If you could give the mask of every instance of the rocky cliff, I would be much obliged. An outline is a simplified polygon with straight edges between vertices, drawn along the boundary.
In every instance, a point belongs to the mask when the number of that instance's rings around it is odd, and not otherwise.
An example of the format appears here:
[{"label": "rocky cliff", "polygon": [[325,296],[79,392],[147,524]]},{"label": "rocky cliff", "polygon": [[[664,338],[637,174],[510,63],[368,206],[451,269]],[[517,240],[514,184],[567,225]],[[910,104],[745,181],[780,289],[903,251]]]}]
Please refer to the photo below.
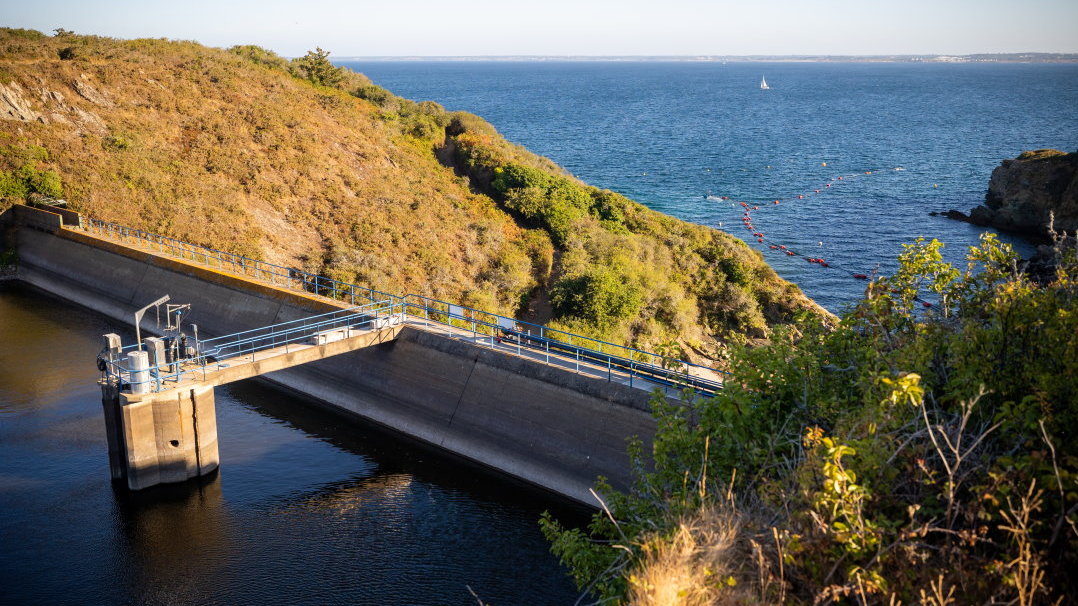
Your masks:
[{"label": "rocky cliff", "polygon": [[984,205],[973,209],[969,218],[972,223],[1025,234],[1040,238],[1047,237],[1050,215],[1054,215],[1054,230],[1072,232],[1078,229],[1078,153],[1066,153],[1055,150],[1036,150],[1024,152],[1015,159],[1004,160],[992,173]]}]

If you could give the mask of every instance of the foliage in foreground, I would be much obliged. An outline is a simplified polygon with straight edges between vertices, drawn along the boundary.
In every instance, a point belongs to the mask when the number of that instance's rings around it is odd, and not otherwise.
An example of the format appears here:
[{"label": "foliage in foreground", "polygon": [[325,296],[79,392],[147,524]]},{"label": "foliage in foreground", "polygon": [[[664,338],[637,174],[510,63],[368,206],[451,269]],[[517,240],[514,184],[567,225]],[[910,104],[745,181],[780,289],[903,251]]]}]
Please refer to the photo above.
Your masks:
[{"label": "foliage in foreground", "polygon": [[547,515],[542,528],[581,587],[603,601],[639,604],[788,603],[927,604],[978,603],[1048,604],[1078,596],[1078,541],[1078,269],[1073,245],[1055,244],[1060,263],[1053,283],[1038,287],[1019,272],[1015,253],[989,234],[968,254],[969,266],[961,270],[942,262],[937,241],[907,245],[897,274],[871,282],[863,299],[832,328],[810,318],[775,335],[769,346],[736,351],[726,389],[716,398],[675,406],[658,397],[652,403],[659,428],[653,444],[653,469],[646,472],[638,444],[635,448],[638,481],[626,495],[600,485],[608,508],[596,515],[587,530],[565,529]]}]

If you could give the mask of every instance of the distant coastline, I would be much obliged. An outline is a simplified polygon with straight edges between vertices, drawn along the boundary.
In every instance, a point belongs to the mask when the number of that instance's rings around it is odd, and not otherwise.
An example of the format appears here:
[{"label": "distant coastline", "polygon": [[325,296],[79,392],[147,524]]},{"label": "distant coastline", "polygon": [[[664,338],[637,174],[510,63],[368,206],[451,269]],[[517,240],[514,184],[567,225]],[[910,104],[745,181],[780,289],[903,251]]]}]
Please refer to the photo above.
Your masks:
[{"label": "distant coastline", "polygon": [[943,54],[931,55],[748,55],[644,56],[593,56],[573,55],[569,56],[521,55],[487,56],[333,56],[335,62],[349,61],[386,62],[421,61],[493,61],[516,62],[566,62],[570,61],[593,62],[800,62],[843,63],[851,62],[868,63],[1078,63],[1078,53],[1029,53],[947,55]]}]

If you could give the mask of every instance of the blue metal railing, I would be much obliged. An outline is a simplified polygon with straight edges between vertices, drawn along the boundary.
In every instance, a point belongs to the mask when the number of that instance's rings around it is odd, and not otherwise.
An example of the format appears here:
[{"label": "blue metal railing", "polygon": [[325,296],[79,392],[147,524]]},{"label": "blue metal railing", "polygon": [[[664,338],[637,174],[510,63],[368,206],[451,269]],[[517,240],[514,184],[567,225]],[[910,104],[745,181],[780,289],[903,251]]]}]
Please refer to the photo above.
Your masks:
[{"label": "blue metal railing", "polygon": [[220,268],[242,275],[269,282],[274,285],[324,296],[354,305],[359,301],[374,301],[396,296],[368,287],[364,287],[311,273],[295,268],[286,267],[240,255],[184,242],[176,239],[87,217],[83,220],[83,230],[123,242],[134,241],[155,250],[166,252],[177,257]]},{"label": "blue metal railing", "polygon": [[[138,349],[138,344],[125,346],[105,361],[104,373],[107,380],[115,381],[125,389],[130,388],[133,393],[155,392],[168,389],[186,377],[204,379],[210,369],[227,367],[233,359],[284,346],[284,353],[288,353],[290,346],[304,343],[317,346],[319,340],[335,335],[344,338],[351,334],[343,331],[378,328],[403,322],[404,306],[399,300],[387,299],[362,305],[195,342],[193,356],[175,346],[169,348],[169,360],[143,369],[132,368],[127,354]],[[139,389],[143,385],[148,385],[146,390]]]},{"label": "blue metal railing", "polygon": [[704,395],[712,395],[723,387],[721,382],[699,375],[715,373],[713,369],[683,361],[678,359],[514,319],[419,295],[409,294],[404,297],[407,314],[440,324],[472,331],[474,339],[480,342],[479,335],[487,336],[490,347],[516,348],[519,354],[526,351],[543,355],[549,364],[551,355],[570,362],[576,371],[600,375],[605,368],[607,380],[612,380],[614,372],[627,375],[631,387],[635,377],[669,387],[691,388]]},{"label": "blue metal railing", "polygon": [[[626,376],[631,387],[636,379],[674,388],[691,388],[704,395],[712,395],[722,388],[722,382],[702,375],[722,375],[726,373],[675,358],[521,321],[511,318],[415,294],[401,296],[258,260],[87,217],[83,222],[83,229],[120,241],[133,241],[178,257],[265,281],[274,285],[315,294],[356,305],[358,301],[392,301],[402,306],[404,313],[425,321],[472,332],[473,341],[493,347],[516,348],[518,353],[528,352],[541,355],[547,363],[560,360],[562,366],[569,364],[577,371],[600,376],[605,366],[607,381]],[[478,339],[482,334],[489,339]]]}]

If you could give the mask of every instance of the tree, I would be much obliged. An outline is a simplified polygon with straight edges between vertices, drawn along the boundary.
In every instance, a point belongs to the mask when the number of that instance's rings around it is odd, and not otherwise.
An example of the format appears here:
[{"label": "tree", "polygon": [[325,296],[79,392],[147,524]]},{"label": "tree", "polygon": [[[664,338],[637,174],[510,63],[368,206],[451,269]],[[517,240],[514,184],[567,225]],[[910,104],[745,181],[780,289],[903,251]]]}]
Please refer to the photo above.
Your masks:
[{"label": "tree", "polygon": [[344,74],[341,68],[333,65],[328,59],[330,52],[317,47],[315,51],[308,51],[305,56],[291,60],[293,71],[297,77],[303,78],[317,85],[332,87],[338,87],[344,80]]}]

